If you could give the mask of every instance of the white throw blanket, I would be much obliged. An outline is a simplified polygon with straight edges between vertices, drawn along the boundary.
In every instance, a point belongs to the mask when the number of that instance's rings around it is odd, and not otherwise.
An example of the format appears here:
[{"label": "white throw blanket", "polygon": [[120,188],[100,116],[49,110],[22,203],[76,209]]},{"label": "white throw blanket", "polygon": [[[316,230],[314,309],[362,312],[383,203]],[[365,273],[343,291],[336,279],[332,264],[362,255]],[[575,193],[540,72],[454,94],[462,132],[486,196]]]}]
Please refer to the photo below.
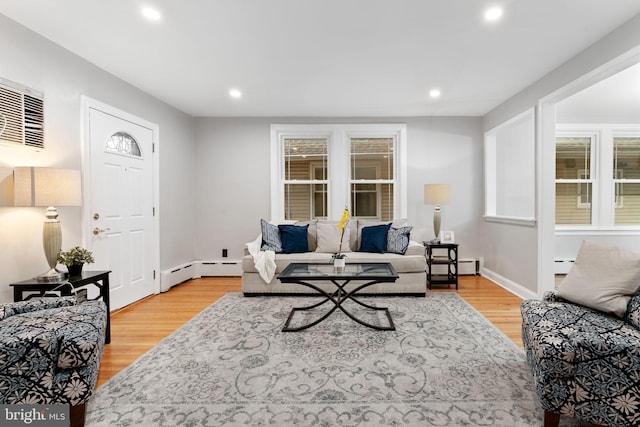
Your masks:
[{"label": "white throw blanket", "polygon": [[260,234],[257,239],[252,242],[247,243],[247,250],[252,256],[254,261],[254,265],[260,276],[267,284],[270,283],[274,276],[276,271],[275,252],[271,250],[263,251],[261,249],[262,239],[262,235]]}]

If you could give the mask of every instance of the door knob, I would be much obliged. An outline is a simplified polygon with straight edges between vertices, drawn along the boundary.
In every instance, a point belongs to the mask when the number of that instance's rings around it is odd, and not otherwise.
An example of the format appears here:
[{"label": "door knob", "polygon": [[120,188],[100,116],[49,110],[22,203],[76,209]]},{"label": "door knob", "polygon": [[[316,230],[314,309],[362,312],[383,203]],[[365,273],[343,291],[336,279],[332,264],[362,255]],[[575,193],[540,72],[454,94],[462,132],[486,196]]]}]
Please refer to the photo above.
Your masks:
[{"label": "door knob", "polygon": [[110,228],[102,229],[101,229],[97,227],[93,229],[93,234],[96,235],[101,234],[99,233],[105,232],[110,230]]}]

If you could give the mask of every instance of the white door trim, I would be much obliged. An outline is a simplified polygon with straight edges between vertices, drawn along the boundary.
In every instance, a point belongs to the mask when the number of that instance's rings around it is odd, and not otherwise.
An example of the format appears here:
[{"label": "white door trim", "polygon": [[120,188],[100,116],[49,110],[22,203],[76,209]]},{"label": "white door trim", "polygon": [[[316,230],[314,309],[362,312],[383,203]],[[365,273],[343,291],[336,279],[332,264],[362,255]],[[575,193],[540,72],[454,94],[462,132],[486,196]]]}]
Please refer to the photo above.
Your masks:
[{"label": "white door trim", "polygon": [[552,290],[554,281],[555,238],[556,234],[555,221],[555,147],[556,123],[556,104],[580,91],[608,78],[625,69],[640,62],[640,45],[599,66],[571,82],[564,85],[538,100],[536,108],[538,117],[536,143],[537,155],[537,213],[539,221],[538,234],[538,294],[541,298],[545,291]]},{"label": "white door trim", "polygon": [[[154,154],[152,158],[153,170],[153,196],[155,212],[153,219],[153,224],[155,239],[153,247],[152,264],[155,273],[153,279],[153,292],[156,294],[160,293],[160,233],[159,192],[159,126],[156,124],[81,94],[81,138],[82,178],[83,184],[88,183],[91,175],[90,146],[91,140],[90,136],[89,115],[90,109],[98,110],[144,126],[152,131],[153,137]],[[82,191],[83,203],[82,240],[85,247],[88,243],[92,227],[90,207],[92,206],[91,193],[88,185],[83,185]]]}]

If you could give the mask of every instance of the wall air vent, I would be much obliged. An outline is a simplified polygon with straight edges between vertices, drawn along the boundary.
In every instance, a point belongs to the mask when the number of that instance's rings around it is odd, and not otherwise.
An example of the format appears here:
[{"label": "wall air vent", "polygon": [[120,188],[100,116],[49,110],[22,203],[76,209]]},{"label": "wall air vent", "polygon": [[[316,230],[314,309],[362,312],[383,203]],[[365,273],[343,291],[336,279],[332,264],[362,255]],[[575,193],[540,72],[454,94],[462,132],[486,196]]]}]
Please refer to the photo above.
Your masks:
[{"label": "wall air vent", "polygon": [[37,148],[44,148],[43,94],[31,89],[5,79],[0,78],[0,143],[15,145],[16,144]]}]

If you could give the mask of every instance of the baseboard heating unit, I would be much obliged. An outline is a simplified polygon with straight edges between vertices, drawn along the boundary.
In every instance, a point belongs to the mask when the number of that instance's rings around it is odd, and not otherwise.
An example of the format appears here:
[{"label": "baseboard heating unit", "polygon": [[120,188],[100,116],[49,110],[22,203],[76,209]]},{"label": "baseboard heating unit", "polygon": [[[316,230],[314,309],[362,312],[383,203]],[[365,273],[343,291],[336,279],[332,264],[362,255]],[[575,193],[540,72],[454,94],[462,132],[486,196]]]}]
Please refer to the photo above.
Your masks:
[{"label": "baseboard heating unit", "polygon": [[555,259],[554,264],[554,273],[557,274],[567,274],[573,265],[575,261],[575,259]]},{"label": "baseboard heating unit", "polygon": [[160,277],[160,282],[161,292],[165,292],[174,286],[196,277],[199,277],[195,263],[188,263],[171,269],[162,271]]},{"label": "baseboard heating unit", "polygon": [[240,260],[233,260],[221,259],[223,260],[201,261],[200,270],[200,276],[236,277],[240,277],[242,274],[242,265]]},{"label": "baseboard heating unit", "polygon": [[160,277],[161,292],[166,292],[172,287],[191,279],[210,276],[227,277],[239,277],[242,275],[241,260],[219,260],[195,261],[162,271]]}]

